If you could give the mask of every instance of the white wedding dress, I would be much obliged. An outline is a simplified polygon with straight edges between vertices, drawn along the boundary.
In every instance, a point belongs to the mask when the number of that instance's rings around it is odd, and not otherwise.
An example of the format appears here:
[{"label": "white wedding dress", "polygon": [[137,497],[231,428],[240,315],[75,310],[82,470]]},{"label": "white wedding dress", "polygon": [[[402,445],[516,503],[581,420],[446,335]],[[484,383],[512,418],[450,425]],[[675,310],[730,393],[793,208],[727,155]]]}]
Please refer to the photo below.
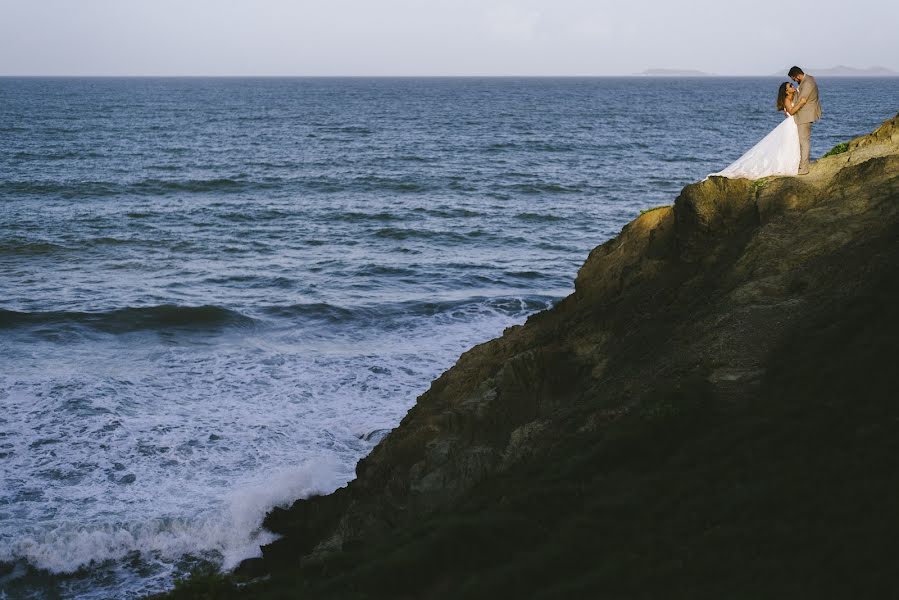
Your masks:
[{"label": "white wedding dress", "polygon": [[800,161],[800,154],[798,128],[793,116],[789,116],[759,142],[724,170],[708,175],[735,178],[758,179],[764,177],[780,175],[797,175]]}]

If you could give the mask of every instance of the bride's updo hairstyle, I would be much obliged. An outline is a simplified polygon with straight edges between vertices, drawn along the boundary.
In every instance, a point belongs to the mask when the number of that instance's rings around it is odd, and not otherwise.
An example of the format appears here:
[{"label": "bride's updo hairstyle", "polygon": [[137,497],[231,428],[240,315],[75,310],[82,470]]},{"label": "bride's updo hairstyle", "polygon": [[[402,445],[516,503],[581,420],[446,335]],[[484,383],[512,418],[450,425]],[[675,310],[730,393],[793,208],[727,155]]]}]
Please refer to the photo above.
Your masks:
[{"label": "bride's updo hairstyle", "polygon": [[784,110],[785,106],[785,101],[787,93],[788,82],[783,82],[779,88],[776,101],[776,107],[778,111]]}]

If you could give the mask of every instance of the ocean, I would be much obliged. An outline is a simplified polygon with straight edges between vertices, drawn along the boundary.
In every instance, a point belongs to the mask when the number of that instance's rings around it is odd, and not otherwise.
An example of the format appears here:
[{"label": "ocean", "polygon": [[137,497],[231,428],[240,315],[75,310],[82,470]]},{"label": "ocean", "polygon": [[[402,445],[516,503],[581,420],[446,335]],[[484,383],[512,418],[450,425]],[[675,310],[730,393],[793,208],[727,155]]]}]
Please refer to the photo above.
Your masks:
[{"label": "ocean", "polygon": [[[233,567],[273,538],[259,526],[266,510],[314,492],[329,492],[353,478],[354,466],[398,422],[428,385],[469,347],[491,339],[572,292],[576,271],[592,248],[613,236],[642,209],[672,203],[682,187],[728,165],[780,122],[774,103],[779,78],[0,78],[0,598],[131,598],[165,589],[197,566]],[[819,78],[824,117],[812,130],[812,157],[873,128],[899,110],[899,79]]]}]

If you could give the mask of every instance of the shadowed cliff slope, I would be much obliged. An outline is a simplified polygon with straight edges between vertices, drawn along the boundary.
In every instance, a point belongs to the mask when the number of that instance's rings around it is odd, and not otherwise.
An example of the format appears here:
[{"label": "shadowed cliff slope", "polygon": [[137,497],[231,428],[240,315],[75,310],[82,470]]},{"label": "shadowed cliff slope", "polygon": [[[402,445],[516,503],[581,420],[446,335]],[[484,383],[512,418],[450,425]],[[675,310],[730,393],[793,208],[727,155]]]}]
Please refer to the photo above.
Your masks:
[{"label": "shadowed cliff slope", "polygon": [[899,594],[895,574],[899,553],[899,369],[899,115],[869,135],[852,141],[848,152],[817,161],[809,176],[750,181],[714,178],[687,186],[672,206],[643,213],[612,240],[594,249],[578,274],[574,294],[496,339],[469,350],[423,394],[401,423],[357,467],[357,479],[329,496],[310,498],[270,513],[264,525],[284,537],[263,549],[264,559],[246,562],[238,574],[271,576],[239,588],[227,580],[197,578],[176,596],[353,598],[642,597],[843,597]]}]

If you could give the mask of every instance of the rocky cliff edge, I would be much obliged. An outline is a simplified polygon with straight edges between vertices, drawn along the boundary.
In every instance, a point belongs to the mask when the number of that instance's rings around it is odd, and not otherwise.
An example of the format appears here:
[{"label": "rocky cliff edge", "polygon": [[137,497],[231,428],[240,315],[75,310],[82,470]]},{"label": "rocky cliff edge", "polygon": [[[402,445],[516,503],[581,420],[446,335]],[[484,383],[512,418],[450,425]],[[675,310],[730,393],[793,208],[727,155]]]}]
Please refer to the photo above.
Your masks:
[{"label": "rocky cliff edge", "polygon": [[400,424],[357,467],[357,478],[331,495],[306,499],[269,513],[264,526],[283,536],[237,573],[270,576],[234,594],[322,597],[761,597],[819,597],[894,592],[899,486],[899,380],[896,367],[899,326],[899,114],[872,133],[851,141],[847,152],[816,161],[809,176],[748,181],[713,178],[686,186],[673,205],[644,212],[611,240],[594,249],[578,273],[573,295],[493,340],[470,349],[422,395]]}]

